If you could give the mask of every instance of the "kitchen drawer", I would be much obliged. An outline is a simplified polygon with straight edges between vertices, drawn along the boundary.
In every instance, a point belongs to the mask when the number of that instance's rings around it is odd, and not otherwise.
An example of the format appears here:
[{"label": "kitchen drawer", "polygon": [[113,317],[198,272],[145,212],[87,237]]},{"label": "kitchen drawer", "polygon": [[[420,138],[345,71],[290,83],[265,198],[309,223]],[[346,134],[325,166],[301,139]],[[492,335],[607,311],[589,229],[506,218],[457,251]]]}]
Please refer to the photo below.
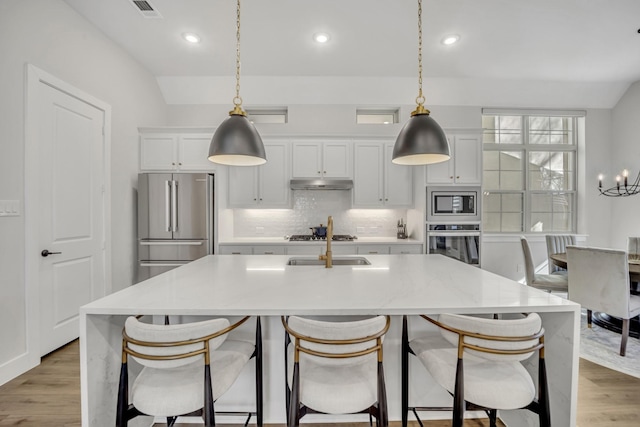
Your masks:
[{"label": "kitchen drawer", "polygon": [[388,245],[360,245],[360,243],[357,247],[357,253],[360,254],[388,254],[390,253]]},{"label": "kitchen drawer", "polygon": [[390,254],[423,254],[423,249],[421,244],[403,244],[401,245],[390,245]]},{"label": "kitchen drawer", "polygon": [[220,245],[219,250],[221,254],[251,255],[253,252],[253,247],[246,245]]},{"label": "kitchen drawer", "polygon": [[258,246],[253,246],[253,255],[285,255],[285,245],[262,245]]}]

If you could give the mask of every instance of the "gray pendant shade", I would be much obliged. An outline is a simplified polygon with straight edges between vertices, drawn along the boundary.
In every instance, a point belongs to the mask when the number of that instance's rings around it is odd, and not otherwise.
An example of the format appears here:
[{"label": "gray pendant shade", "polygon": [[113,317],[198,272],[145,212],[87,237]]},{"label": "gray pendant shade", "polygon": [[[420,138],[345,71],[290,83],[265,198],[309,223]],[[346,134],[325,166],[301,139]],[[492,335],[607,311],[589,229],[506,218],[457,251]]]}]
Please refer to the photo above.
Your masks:
[{"label": "gray pendant shade", "polygon": [[449,144],[444,132],[437,122],[427,114],[418,114],[412,116],[404,126],[400,132],[395,143],[392,156],[392,162],[396,164],[405,165],[420,165],[437,163],[450,160],[450,153]]},{"label": "gray pendant shade", "polygon": [[215,163],[233,166],[254,166],[266,163],[266,156],[264,146],[261,137],[254,126],[245,115],[232,114],[220,124],[213,136],[210,146],[208,159]]}]

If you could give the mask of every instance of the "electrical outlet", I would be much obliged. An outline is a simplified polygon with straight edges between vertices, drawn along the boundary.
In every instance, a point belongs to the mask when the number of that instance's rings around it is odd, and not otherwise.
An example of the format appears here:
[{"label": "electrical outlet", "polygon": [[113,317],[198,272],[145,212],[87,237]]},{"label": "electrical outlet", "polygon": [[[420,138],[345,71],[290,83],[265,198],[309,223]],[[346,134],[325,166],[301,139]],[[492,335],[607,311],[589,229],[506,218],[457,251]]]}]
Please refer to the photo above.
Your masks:
[{"label": "electrical outlet", "polygon": [[259,226],[255,228],[257,229],[255,230],[256,234],[264,234],[264,227]]},{"label": "electrical outlet", "polygon": [[522,272],[524,268],[523,264],[517,264],[516,267],[516,272]]}]

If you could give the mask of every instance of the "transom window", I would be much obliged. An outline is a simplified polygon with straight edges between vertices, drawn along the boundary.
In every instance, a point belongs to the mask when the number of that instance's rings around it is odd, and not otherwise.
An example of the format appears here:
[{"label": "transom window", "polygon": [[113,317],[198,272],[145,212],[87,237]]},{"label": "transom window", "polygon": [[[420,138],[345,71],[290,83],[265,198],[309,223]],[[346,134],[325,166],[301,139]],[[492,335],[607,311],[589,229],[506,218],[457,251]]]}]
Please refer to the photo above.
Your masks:
[{"label": "transom window", "polygon": [[579,119],[584,116],[584,112],[548,112],[530,111],[524,112],[512,111],[508,112],[484,109],[482,119],[483,131],[483,230],[488,233],[504,233],[567,232],[576,233],[576,179],[577,145]]}]

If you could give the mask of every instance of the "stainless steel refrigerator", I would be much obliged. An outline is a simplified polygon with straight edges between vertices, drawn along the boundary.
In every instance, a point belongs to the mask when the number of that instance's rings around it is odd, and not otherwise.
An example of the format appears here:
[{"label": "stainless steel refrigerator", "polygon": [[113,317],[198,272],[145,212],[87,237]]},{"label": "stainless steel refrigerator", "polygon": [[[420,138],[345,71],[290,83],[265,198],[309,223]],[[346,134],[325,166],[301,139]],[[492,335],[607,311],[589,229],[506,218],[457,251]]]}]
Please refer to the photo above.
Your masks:
[{"label": "stainless steel refrigerator", "polygon": [[214,207],[214,176],[206,173],[185,174],[159,173],[139,173],[138,189],[138,281],[144,280],[209,254],[213,253]]}]

